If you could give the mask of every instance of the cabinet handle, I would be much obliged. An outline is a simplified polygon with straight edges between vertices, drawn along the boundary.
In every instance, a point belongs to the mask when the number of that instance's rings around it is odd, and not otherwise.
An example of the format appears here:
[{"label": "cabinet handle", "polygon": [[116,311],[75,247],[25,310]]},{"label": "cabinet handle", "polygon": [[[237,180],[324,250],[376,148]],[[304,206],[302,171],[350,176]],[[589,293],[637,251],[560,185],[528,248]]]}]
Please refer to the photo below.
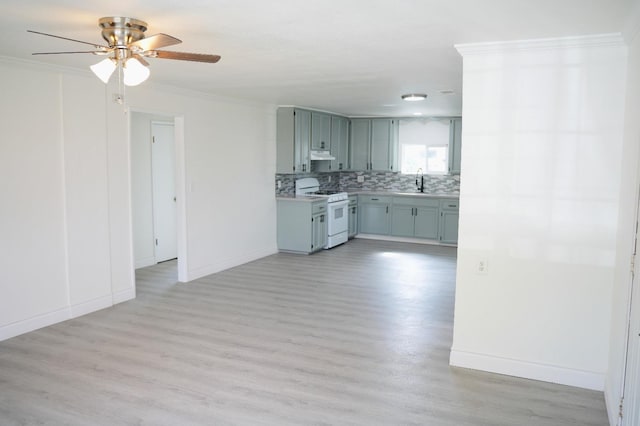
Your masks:
[{"label": "cabinet handle", "polygon": [[324,223],[325,219],[325,215],[321,215],[320,218],[320,222],[323,223]]},{"label": "cabinet handle", "polygon": [[449,207],[458,207],[455,205],[449,205]]},{"label": "cabinet handle", "polygon": [[371,201],[379,201],[379,199],[377,198],[371,198]]},{"label": "cabinet handle", "polygon": [[390,207],[386,206],[386,214],[388,214],[389,208]]}]

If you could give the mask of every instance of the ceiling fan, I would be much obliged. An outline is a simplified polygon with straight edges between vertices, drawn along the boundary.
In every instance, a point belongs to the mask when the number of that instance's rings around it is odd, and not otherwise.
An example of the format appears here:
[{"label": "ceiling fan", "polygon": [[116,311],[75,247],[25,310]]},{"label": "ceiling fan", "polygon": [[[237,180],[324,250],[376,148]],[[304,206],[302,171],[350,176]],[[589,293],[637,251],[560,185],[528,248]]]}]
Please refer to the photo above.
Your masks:
[{"label": "ceiling fan", "polygon": [[144,33],[147,29],[147,23],[137,19],[122,17],[104,17],[98,20],[98,26],[102,29],[102,37],[109,45],[97,44],[31,30],[26,30],[32,33],[66,40],[93,46],[94,50],[80,51],[42,52],[32,53],[36,55],[90,53],[108,57],[89,68],[106,84],[117,67],[121,69],[125,85],[132,86],[138,85],[147,79],[150,73],[149,64],[144,58],[155,58],[181,60],[211,63],[216,63],[222,58],[218,55],[191,53],[160,50],[157,49],[178,44],[182,41],[174,37],[161,33],[145,37]]}]

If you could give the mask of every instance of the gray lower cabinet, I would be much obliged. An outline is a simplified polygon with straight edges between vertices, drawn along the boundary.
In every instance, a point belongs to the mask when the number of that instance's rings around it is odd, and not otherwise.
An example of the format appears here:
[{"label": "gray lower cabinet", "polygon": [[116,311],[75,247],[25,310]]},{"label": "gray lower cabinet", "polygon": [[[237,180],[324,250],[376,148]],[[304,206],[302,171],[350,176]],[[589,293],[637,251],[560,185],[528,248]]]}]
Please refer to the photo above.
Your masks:
[{"label": "gray lower cabinet", "polygon": [[440,201],[439,238],[440,242],[450,244],[457,244],[458,238],[459,207],[459,200],[443,200]]},{"label": "gray lower cabinet", "polygon": [[349,197],[349,206],[348,204],[349,212],[349,217],[348,224],[349,228],[348,233],[348,238],[353,238],[357,235],[358,231],[358,197],[354,195]]},{"label": "gray lower cabinet", "polygon": [[393,197],[393,203],[391,223],[391,235],[403,237],[414,237],[430,239],[438,239],[439,211],[440,203],[438,199],[419,199],[412,197]]},{"label": "gray lower cabinet", "polygon": [[318,201],[303,201],[297,200],[277,199],[277,241],[279,250],[284,251],[300,253],[311,253],[323,249],[327,242],[328,235],[327,222],[327,206],[326,201],[322,200]]},{"label": "gray lower cabinet", "polygon": [[359,223],[359,232],[366,234],[388,235],[390,231],[390,215],[391,211],[392,197],[386,196],[376,196],[362,195],[358,197]]}]

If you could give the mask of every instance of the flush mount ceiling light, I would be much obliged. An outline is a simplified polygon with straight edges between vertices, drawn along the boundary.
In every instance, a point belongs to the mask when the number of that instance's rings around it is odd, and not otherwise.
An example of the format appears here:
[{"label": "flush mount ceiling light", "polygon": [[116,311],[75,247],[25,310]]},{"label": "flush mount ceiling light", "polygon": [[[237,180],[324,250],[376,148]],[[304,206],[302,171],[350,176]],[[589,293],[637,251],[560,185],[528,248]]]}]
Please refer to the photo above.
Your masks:
[{"label": "flush mount ceiling light", "polygon": [[427,94],[405,94],[401,96],[401,100],[402,99],[406,101],[421,101],[426,99],[427,98]]},{"label": "flush mount ceiling light", "polygon": [[96,76],[106,84],[113,73],[117,70],[125,85],[130,86],[138,85],[147,79],[150,74],[149,64],[144,58],[154,58],[193,61],[198,62],[215,63],[220,60],[220,56],[216,55],[192,53],[158,50],[160,48],[178,44],[182,41],[166,34],[161,33],[145,37],[147,23],[141,20],[125,17],[104,17],[97,22],[102,30],[102,37],[109,45],[92,43],[30,30],[26,30],[29,32],[92,46],[94,50],[86,51],[44,52],[32,53],[35,55],[89,53],[101,56],[107,56],[107,58],[90,67]]}]

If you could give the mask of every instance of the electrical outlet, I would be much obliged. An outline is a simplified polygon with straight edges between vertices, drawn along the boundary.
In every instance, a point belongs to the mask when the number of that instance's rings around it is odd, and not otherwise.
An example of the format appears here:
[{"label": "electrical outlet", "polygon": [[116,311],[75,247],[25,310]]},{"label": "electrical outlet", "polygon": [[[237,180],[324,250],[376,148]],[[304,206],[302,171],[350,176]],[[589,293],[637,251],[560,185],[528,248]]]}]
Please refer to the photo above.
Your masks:
[{"label": "electrical outlet", "polygon": [[328,179],[328,183],[330,183],[332,179],[332,178],[329,174]]},{"label": "electrical outlet", "polygon": [[476,268],[476,272],[477,274],[481,274],[483,275],[488,274],[488,261],[485,259],[480,259],[477,261]]},{"label": "electrical outlet", "polygon": [[277,180],[277,188],[280,189],[281,189],[282,185],[282,184],[281,180]]},{"label": "electrical outlet", "polygon": [[362,175],[358,175],[357,178],[357,182],[359,183],[363,183],[364,181],[364,176]]}]

